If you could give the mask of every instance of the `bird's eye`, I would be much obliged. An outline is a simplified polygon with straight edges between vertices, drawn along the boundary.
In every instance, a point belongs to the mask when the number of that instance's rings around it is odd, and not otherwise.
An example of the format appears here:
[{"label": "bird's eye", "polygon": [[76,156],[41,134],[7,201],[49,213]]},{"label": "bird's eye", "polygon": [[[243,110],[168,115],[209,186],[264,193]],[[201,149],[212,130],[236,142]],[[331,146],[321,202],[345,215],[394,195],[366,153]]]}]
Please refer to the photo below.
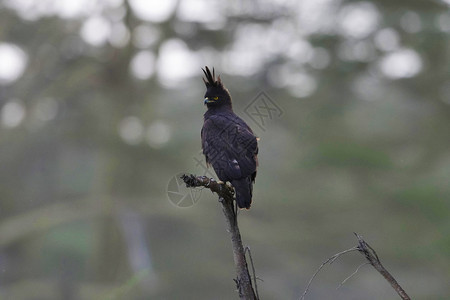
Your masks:
[{"label": "bird's eye", "polygon": [[215,100],[218,100],[218,97],[217,96],[212,98]]}]

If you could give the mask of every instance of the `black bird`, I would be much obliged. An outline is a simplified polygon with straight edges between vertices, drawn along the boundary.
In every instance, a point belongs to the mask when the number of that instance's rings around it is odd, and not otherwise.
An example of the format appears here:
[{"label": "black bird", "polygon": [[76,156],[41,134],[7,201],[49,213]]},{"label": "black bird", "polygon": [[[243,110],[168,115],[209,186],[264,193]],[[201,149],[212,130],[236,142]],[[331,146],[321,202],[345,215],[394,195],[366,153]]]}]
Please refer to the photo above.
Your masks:
[{"label": "black bird", "polygon": [[257,158],[258,150],[257,139],[250,127],[240,118],[233,112],[231,96],[229,92],[224,86],[219,75],[216,80],[214,68],[212,74],[207,66],[203,71],[207,79],[203,78],[206,88],[204,103],[208,109],[204,115],[204,122],[201,134],[203,154],[205,155],[207,164],[212,165],[219,179],[224,182],[230,182],[234,188],[238,208],[249,209],[252,201],[252,191],[257,171],[256,171],[258,163]]}]

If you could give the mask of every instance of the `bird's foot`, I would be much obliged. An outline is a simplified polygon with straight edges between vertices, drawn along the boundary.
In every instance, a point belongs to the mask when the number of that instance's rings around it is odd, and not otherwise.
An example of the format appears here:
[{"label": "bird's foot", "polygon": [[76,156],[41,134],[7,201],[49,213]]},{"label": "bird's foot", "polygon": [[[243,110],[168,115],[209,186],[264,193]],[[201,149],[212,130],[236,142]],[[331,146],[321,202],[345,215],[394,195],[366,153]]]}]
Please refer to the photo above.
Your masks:
[{"label": "bird's foot", "polygon": [[201,176],[203,180],[205,180],[210,179],[206,182],[208,183],[204,186],[208,188],[209,188],[209,187],[211,183],[211,181],[215,180],[213,178],[209,178],[206,176]]},{"label": "bird's foot", "polygon": [[231,193],[234,197],[235,191],[233,185],[229,182],[225,182],[227,183],[225,184],[230,192],[231,192]]}]

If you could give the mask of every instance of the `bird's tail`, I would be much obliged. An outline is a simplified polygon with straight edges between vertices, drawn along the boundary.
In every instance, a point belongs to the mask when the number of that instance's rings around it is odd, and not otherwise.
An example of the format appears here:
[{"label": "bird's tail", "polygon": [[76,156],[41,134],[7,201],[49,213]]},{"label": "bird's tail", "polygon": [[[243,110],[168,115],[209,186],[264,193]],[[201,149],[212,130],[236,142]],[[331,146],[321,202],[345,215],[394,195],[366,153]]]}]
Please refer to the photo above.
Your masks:
[{"label": "bird's tail", "polygon": [[244,178],[237,180],[232,180],[231,183],[233,186],[235,190],[237,206],[240,208],[244,208],[249,209],[251,205],[252,199],[252,184],[253,184],[249,176],[248,178]]}]

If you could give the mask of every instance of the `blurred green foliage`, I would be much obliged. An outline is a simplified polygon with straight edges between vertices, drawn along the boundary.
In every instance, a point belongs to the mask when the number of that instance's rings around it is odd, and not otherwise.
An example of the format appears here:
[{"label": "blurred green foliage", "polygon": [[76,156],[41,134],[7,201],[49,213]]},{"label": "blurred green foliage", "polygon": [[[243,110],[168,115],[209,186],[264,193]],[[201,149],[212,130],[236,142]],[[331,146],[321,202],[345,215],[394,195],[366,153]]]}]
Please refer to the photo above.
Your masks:
[{"label": "blurred green foliage", "polygon": [[[146,1],[5,1],[0,1],[0,277],[0,299],[235,299],[232,252],[217,199],[205,189],[194,206],[181,209],[168,200],[167,184],[178,172],[203,173],[199,133],[202,123],[204,86],[200,78],[203,65],[215,66],[233,97],[235,110],[261,137],[258,175],[252,209],[239,214],[243,242],[252,249],[262,299],[297,299],[316,268],[328,257],[357,243],[351,232],[358,232],[377,250],[384,264],[414,299],[445,299],[450,293],[450,132],[450,15],[448,1],[260,1],[187,1],[147,2],[150,11],[138,5]],[[376,272],[366,267],[336,292],[335,288],[364,261],[356,253],[334,263],[316,278],[308,299],[396,299],[396,295]],[[246,111],[262,90],[283,110],[281,116],[266,117],[264,127],[252,121]],[[14,56],[22,57],[23,69],[18,78],[10,79],[21,65],[12,63]]]}]

